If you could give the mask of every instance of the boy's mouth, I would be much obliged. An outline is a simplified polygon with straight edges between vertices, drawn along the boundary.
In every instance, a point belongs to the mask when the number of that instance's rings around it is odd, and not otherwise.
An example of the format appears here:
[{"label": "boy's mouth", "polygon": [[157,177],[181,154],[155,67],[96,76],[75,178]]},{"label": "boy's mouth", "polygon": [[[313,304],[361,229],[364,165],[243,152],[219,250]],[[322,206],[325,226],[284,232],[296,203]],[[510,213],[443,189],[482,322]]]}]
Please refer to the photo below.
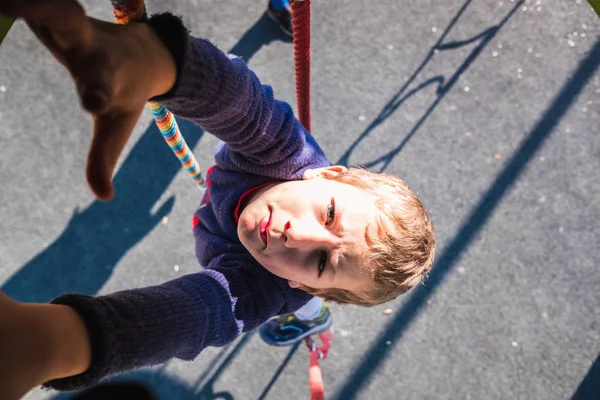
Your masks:
[{"label": "boy's mouth", "polygon": [[268,244],[268,229],[270,225],[271,219],[271,212],[268,213],[270,214],[266,217],[260,222],[259,229],[260,236],[266,248]]}]

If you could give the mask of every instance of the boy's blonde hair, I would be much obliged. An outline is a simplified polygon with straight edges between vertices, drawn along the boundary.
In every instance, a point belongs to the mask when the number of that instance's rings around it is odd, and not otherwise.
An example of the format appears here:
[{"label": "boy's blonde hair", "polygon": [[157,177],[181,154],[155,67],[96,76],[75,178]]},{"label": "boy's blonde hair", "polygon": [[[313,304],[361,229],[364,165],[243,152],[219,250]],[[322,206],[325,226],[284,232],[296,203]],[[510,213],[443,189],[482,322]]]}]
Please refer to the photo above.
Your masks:
[{"label": "boy's blonde hair", "polygon": [[359,168],[350,168],[332,179],[338,182],[345,183],[367,191],[375,197],[375,202],[382,215],[377,227],[377,235],[366,234],[366,239],[369,249],[359,260],[359,268],[370,273],[373,284],[372,289],[365,292],[353,292],[348,290],[334,288],[326,289],[302,288],[308,292],[332,302],[354,304],[364,306],[374,306],[391,300],[404,293],[421,282],[425,278],[433,263],[435,250],[435,232],[430,219],[421,202],[404,181],[395,176],[382,173],[375,173]]}]

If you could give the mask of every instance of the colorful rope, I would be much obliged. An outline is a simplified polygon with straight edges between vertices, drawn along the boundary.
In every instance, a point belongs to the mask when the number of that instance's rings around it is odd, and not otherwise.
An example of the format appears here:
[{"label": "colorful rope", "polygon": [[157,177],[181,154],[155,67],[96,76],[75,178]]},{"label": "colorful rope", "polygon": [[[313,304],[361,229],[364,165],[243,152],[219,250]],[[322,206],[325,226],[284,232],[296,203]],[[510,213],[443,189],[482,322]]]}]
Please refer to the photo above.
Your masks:
[{"label": "colorful rope", "polygon": [[157,125],[167,143],[194,180],[204,187],[206,184],[198,164],[195,159],[193,154],[180,133],[178,126],[173,114],[155,102],[149,102],[150,109]]},{"label": "colorful rope", "polygon": [[[198,163],[191,150],[185,141],[180,131],[179,127],[173,114],[157,103],[153,102],[149,102],[149,106],[158,127],[162,135],[177,157],[197,184],[198,183],[201,187],[206,187],[206,182],[203,176]],[[115,18],[118,24],[126,24],[130,22],[146,18],[146,10],[143,0],[111,0],[113,7]]]}]

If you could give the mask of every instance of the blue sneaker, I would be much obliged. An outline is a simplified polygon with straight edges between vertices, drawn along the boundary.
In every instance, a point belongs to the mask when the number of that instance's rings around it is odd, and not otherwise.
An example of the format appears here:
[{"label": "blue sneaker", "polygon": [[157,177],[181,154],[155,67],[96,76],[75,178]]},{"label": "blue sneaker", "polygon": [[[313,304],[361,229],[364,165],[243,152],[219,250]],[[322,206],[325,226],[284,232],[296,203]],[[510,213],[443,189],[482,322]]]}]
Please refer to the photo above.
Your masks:
[{"label": "blue sneaker", "polygon": [[310,335],[326,331],[331,325],[333,320],[328,304],[324,302],[322,309],[319,315],[315,318],[311,320],[301,320],[292,313],[273,318],[262,325],[259,329],[260,336],[267,344],[275,346],[290,346],[295,344]]}]

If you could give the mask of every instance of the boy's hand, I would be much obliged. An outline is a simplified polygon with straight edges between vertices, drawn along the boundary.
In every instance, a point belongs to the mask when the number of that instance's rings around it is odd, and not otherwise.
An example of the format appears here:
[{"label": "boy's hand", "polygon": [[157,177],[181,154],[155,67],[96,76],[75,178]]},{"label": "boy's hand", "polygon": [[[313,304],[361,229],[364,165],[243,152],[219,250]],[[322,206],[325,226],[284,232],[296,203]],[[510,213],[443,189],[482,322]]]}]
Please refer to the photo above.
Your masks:
[{"label": "boy's hand", "polygon": [[94,115],[94,130],[86,171],[88,182],[95,195],[102,200],[109,200],[115,195],[111,181],[116,162],[133,130],[146,102],[150,98],[167,92],[174,84],[176,77],[176,68],[172,56],[147,24],[116,25],[87,17],[83,8],[76,0],[0,0],[0,13],[10,17],[23,18],[42,43],[46,46],[58,61],[68,69],[76,85],[83,107]]}]

